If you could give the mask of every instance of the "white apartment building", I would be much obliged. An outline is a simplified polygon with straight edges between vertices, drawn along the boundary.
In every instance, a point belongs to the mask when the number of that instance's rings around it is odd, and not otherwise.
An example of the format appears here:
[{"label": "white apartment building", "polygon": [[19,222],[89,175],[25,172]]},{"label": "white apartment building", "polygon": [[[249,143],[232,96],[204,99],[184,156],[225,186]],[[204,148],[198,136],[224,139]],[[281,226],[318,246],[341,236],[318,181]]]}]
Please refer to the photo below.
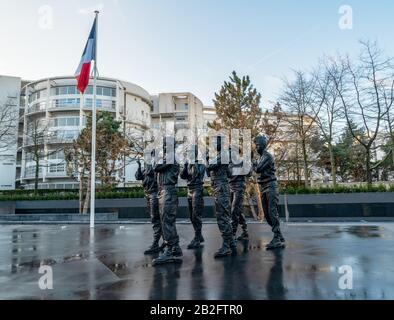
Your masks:
[{"label": "white apartment building", "polygon": [[[6,153],[0,152],[0,190],[13,189],[20,187],[29,189],[34,188],[35,174],[35,161],[33,161],[32,151],[39,144],[41,152],[39,171],[39,189],[70,189],[79,187],[78,182],[70,177],[68,173],[63,148],[77,138],[80,132],[86,123],[86,116],[90,114],[93,101],[93,87],[89,86],[83,96],[77,91],[75,78],[71,76],[48,78],[32,82],[13,77],[0,77],[0,100],[12,98],[12,104],[15,110],[20,110],[19,126],[15,124],[15,142],[10,144],[12,146]],[[97,109],[110,112],[114,115],[115,119],[122,122],[122,130],[130,134],[143,136],[144,132],[150,128],[162,129],[166,126],[172,126],[174,130],[185,129],[194,130],[206,125],[212,118],[212,108],[206,108],[200,100],[191,93],[161,93],[152,97],[147,91],[135,84],[111,78],[99,77],[97,87]],[[136,163],[126,163],[123,172],[119,172],[117,177],[120,182],[120,186],[130,186],[135,184]],[[37,136],[46,136],[37,143]]]},{"label": "white apartment building", "polygon": [[0,190],[11,190],[15,189],[15,176],[17,165],[17,151],[18,129],[18,120],[20,105],[20,95],[22,83],[21,79],[16,77],[0,76],[0,115],[3,125],[0,132]]},{"label": "white apartment building", "polygon": [[211,123],[217,119],[217,116],[215,107],[211,106],[204,106],[203,111],[203,129],[207,129],[208,128],[208,124]]},{"label": "white apartment building", "polygon": [[191,93],[162,93],[152,97],[153,109],[151,110],[152,128],[165,130],[167,128],[170,134],[172,130],[175,132],[180,129],[197,130],[203,121],[203,103],[196,96]]},{"label": "white apartment building", "polygon": [[[89,85],[83,97],[76,88],[76,81],[74,77],[55,77],[29,83],[21,89],[24,95],[23,132],[23,138],[21,146],[21,170],[17,178],[18,185],[22,185],[26,188],[33,188],[35,177],[35,161],[33,161],[32,151],[37,145],[37,137],[44,134],[46,138],[40,141],[42,149],[42,159],[40,156],[39,189],[65,189],[78,187],[78,183],[70,178],[67,172],[65,157],[62,148],[76,139],[86,122],[86,116],[91,113],[93,101],[93,87]],[[136,85],[131,83],[109,78],[99,78],[97,85],[97,109],[112,113],[117,121],[121,121],[123,130],[132,130],[143,133],[150,125],[150,119],[151,101],[148,92]],[[119,173],[118,180],[125,184],[133,180],[136,168],[135,164],[126,165],[124,172]]]}]

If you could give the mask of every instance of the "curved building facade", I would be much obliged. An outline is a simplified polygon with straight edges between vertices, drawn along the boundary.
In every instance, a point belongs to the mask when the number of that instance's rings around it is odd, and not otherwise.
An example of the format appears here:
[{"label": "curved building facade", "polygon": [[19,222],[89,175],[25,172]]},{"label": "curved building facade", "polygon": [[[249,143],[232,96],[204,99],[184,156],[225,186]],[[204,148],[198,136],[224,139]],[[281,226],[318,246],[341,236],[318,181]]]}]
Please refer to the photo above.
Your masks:
[{"label": "curved building facade", "polygon": [[[75,77],[55,77],[32,82],[26,85],[22,90],[24,98],[22,102],[24,110],[23,117],[23,140],[21,144],[21,168],[17,183],[29,189],[34,187],[36,164],[34,154],[39,154],[40,161],[39,170],[39,189],[61,189],[78,188],[78,182],[70,178],[67,171],[63,148],[77,138],[80,132],[86,123],[86,117],[91,114],[93,99],[93,86],[89,86],[83,96],[77,91]],[[153,106],[149,93],[137,85],[115,79],[99,77],[97,84],[97,110],[112,112],[117,121],[121,121],[123,130],[142,134],[151,125],[151,118],[150,114]],[[134,181],[135,164],[125,165],[125,169],[117,177],[121,185],[126,185]]]}]

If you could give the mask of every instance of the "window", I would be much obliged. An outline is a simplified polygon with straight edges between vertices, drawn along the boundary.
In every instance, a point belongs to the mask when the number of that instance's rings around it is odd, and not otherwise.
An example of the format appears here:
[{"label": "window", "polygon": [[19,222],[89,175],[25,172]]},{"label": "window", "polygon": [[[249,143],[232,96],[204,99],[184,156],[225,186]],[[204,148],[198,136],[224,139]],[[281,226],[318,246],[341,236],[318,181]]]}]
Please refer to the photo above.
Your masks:
[{"label": "window", "polygon": [[[25,172],[25,176],[34,176],[35,174],[36,167],[34,166],[28,166],[27,168],[26,166]],[[42,169],[40,166],[39,171],[39,175],[43,174],[42,173]]]},{"label": "window", "polygon": [[58,121],[58,126],[66,126],[67,124],[67,119],[65,118],[59,118]]},{"label": "window", "polygon": [[[116,102],[111,100],[96,99],[98,100],[96,102],[97,108],[103,108],[116,110]],[[85,106],[91,108],[93,105],[93,99],[89,99],[91,98],[85,100]]]},{"label": "window", "polygon": [[68,92],[67,87],[60,87],[62,88],[57,88],[57,95],[66,95]]},{"label": "window", "polygon": [[75,139],[79,136],[79,131],[77,130],[57,130],[59,131],[55,131],[54,134],[53,140],[58,141],[62,141],[60,142],[67,141],[71,141]]},{"label": "window", "polygon": [[54,101],[54,104],[56,108],[58,108],[79,107],[80,105],[80,99],[78,98],[72,98],[68,99],[59,99]]},{"label": "window", "polygon": [[79,126],[79,118],[75,117],[77,118],[67,118],[67,126]]},{"label": "window", "polygon": [[34,157],[33,153],[30,153],[26,154],[26,160],[25,158],[26,162],[32,162],[34,161]]},{"label": "window", "polygon": [[62,173],[66,171],[66,168],[65,164],[51,164],[49,168],[49,172],[52,173]]},{"label": "window", "polygon": [[46,102],[37,102],[39,103],[35,103],[29,107],[29,112],[33,112],[44,111],[46,108]]},{"label": "window", "polygon": [[180,104],[175,104],[175,110],[178,111],[184,112],[189,110],[189,108],[188,103],[178,103]]},{"label": "window", "polygon": [[106,96],[111,96],[112,94],[111,89],[109,88],[104,88],[106,87],[102,88],[103,92],[103,95]]},{"label": "window", "polygon": [[42,89],[42,90],[37,91],[33,93],[29,96],[29,103],[33,102],[33,101],[37,100],[46,96],[46,89]]},{"label": "window", "polygon": [[54,119],[54,127],[74,126],[79,126],[79,117],[71,117],[69,118],[58,118]]},{"label": "window", "polygon": [[65,160],[65,156],[63,151],[61,150],[57,151],[55,151],[49,152],[49,160]]},{"label": "window", "polygon": [[[101,86],[97,86],[97,95],[101,96],[116,97],[116,88],[105,87]],[[85,92],[85,94],[89,95],[93,95],[93,86],[88,86]]]},{"label": "window", "polygon": [[56,87],[55,90],[55,95],[68,95],[79,94],[79,93],[76,86],[63,86],[59,87]]},{"label": "window", "polygon": [[93,87],[92,86],[88,86],[85,91],[85,94],[90,95],[94,94],[93,93]]}]

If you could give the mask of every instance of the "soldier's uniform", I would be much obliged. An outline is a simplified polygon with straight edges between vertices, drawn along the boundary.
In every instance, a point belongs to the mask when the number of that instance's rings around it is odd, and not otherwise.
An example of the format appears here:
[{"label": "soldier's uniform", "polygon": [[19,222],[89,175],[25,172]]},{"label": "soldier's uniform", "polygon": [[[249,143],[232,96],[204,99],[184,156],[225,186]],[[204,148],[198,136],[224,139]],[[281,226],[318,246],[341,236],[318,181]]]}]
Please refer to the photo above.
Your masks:
[{"label": "soldier's uniform", "polygon": [[152,165],[145,165],[145,169],[142,169],[140,163],[139,167],[136,173],[135,177],[137,181],[141,181],[144,189],[145,196],[147,203],[147,208],[150,215],[153,228],[154,240],[152,245],[144,254],[151,254],[160,252],[163,248],[158,245],[162,236],[162,225],[159,211],[158,192],[157,174],[155,172]]},{"label": "soldier's uniform", "polygon": [[241,225],[243,231],[242,235],[237,240],[246,240],[249,238],[248,231],[247,222],[244,213],[244,200],[246,188],[246,183],[247,175],[237,175],[234,173],[234,169],[242,167],[243,163],[241,162],[240,164],[236,164],[230,163],[229,168],[228,176],[229,180],[230,192],[231,207],[232,225],[232,231],[235,238],[238,230],[238,226]]},{"label": "soldier's uniform", "polygon": [[190,249],[194,249],[200,247],[201,243],[205,241],[202,235],[202,218],[204,207],[204,194],[203,196],[204,189],[205,165],[196,163],[194,164],[185,164],[184,168],[180,176],[182,179],[187,180],[188,194],[188,202],[190,218],[195,232],[195,237],[188,247]]},{"label": "soldier's uniform", "polygon": [[262,194],[262,200],[265,217],[267,222],[271,227],[275,237],[267,247],[269,249],[283,248],[285,244],[285,240],[282,234],[280,226],[279,209],[279,194],[275,163],[273,156],[266,150],[266,138],[262,137],[258,137],[256,141],[261,138],[260,143],[265,144],[264,151],[260,154],[260,158],[257,164],[255,164],[255,172],[258,173],[258,180],[261,196]]},{"label": "soldier's uniform", "polygon": [[162,233],[167,246],[166,250],[163,255],[153,261],[153,265],[175,262],[176,258],[183,256],[180,246],[179,248],[179,238],[176,227],[176,219],[178,207],[178,195],[176,186],[178,182],[178,177],[180,169],[178,164],[156,164],[154,169],[158,176],[159,194],[159,210],[162,223]]},{"label": "soldier's uniform", "polygon": [[231,221],[230,194],[228,179],[228,164],[223,164],[220,156],[219,155],[214,163],[207,166],[207,171],[209,177],[210,177],[214,193],[215,203],[215,208],[218,226],[223,238],[223,246],[215,255],[216,258],[227,256],[233,252],[230,250],[236,246],[233,235]]}]

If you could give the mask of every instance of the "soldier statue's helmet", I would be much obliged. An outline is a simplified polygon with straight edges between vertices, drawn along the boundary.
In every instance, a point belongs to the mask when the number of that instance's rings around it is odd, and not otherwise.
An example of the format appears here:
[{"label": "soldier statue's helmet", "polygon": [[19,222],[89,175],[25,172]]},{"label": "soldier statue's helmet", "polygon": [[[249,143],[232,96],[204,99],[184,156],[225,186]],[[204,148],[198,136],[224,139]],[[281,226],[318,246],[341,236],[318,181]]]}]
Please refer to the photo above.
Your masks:
[{"label": "soldier statue's helmet", "polygon": [[261,145],[264,149],[266,148],[268,144],[268,140],[266,136],[261,135],[257,136],[254,140],[254,143],[257,145]]}]

